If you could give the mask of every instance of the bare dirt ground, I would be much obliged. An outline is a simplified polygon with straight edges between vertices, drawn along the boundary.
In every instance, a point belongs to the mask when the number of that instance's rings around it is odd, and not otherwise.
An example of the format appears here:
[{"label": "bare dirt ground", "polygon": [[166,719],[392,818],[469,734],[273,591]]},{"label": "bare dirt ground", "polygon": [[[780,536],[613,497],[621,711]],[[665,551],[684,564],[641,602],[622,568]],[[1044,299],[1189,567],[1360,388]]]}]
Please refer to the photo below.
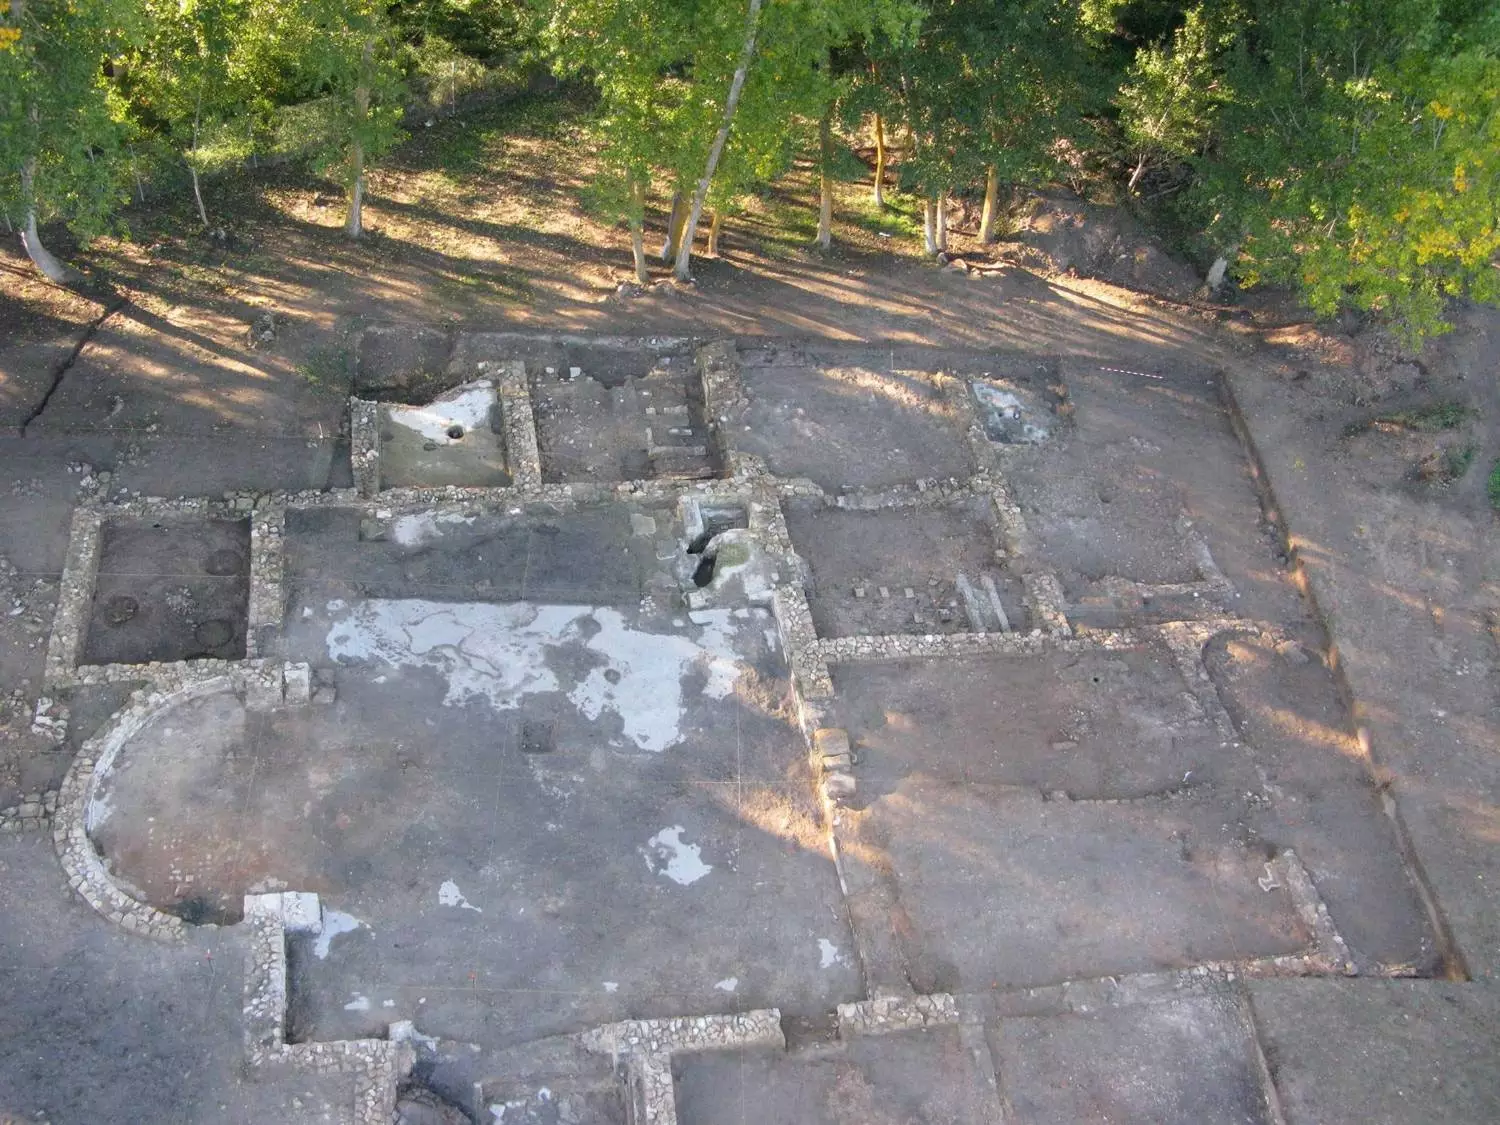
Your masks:
[{"label": "bare dirt ground", "polygon": [[[687,1006],[737,1008],[732,992],[787,1008],[791,1054],[683,1057],[676,1073],[681,1120],[972,1121],[971,1091],[999,1088],[1016,1121],[1494,1121],[1500,1097],[1472,1040],[1492,1030],[1500,932],[1500,655],[1500,544],[1484,481],[1500,450],[1500,313],[1461,308],[1456,332],[1413,361],[1359,326],[1309,326],[1272,300],[1230,318],[1096,281],[999,264],[1045,261],[1182,297],[1188,279],[1120,222],[1092,241],[1078,232],[1094,212],[1053,201],[1031,224],[1048,253],[984,252],[956,229],[954,255],[998,264],[979,272],[918,259],[905,213],[874,215],[863,184],[840,187],[833,253],[809,250],[815,210],[799,175],[730,218],[719,258],[697,260],[696,283],[625,295],[629,239],[585,210],[587,113],[568,101],[525,101],[422,129],[373,179],[366,241],[348,244],[330,186],[277,170],[208,188],[228,237],[195,235],[184,200],[128,214],[133,235],[72,255],[93,275],[92,297],[38,283],[7,244],[0,269],[0,807],[36,805],[125,690],[79,692],[63,745],[37,720],[46,640],[75,504],[90,497],[206,495],[348,484],[346,399],[362,369],[352,351],[362,326],[395,322],[449,341],[458,330],[739,338],[746,361],[746,446],[833,492],[973,471],[931,388],[897,372],[956,368],[959,354],[1060,365],[1071,418],[1047,444],[1007,455],[1012,487],[1079,630],[1137,628],[1231,612],[1278,626],[1216,640],[1195,683],[1149,637],[1113,653],[833,667],[842,714],[861,756],[861,801],[839,814],[859,848],[842,889],[812,843],[790,877],[774,834],[738,836],[737,818],[813,817],[804,792],[781,809],[723,810],[672,777],[637,819],[681,822],[676,839],[745,853],[744,893],[686,921],[660,913],[687,956],[643,929],[611,953],[609,904],[646,876],[631,823],[616,850],[564,832],[544,861],[590,869],[609,886],[553,905],[602,971],[574,981],[551,965],[539,919],[500,1015],[477,999],[475,949],[495,965],[516,951],[461,934],[443,969],[471,985],[431,999],[451,1025],[496,1049],[571,1026],[580,994],[592,1020],[675,1011],[664,983],[683,958],[699,969]],[[205,916],[230,919],[262,853],[305,864],[329,888],[356,888],[380,930],[342,938],[346,963],[301,950],[299,1034],[366,1035],[386,1021],[373,1002],[418,1014],[435,976],[407,908],[448,879],[477,899],[443,902],[446,922],[499,927],[507,894],[550,901],[546,881],[481,863],[458,879],[430,849],[443,832],[477,855],[547,813],[535,765],[489,771],[482,756],[543,728],[445,722],[434,801],[373,811],[362,794],[407,771],[439,693],[421,674],[393,690],[374,667],[348,683],[340,708],[411,702],[400,728],[312,717],[301,731],[187,737],[174,766],[192,832],[239,824],[232,854],[193,872],[137,821],[136,876],[162,898],[192,898],[186,875],[216,881]],[[48,881],[36,838],[0,839],[4,914],[33,921],[0,928],[0,979],[16,1005],[11,1034],[42,1046],[0,1065],[0,1119],[137,1120],[138,1086],[198,1066],[205,1074],[166,1101],[162,1120],[258,1120],[257,1113],[316,1113],[326,1090],[249,1089],[233,1073],[237,976],[204,971],[218,946],[116,955],[122,937]],[[627,607],[649,592],[643,573],[600,552],[637,534],[631,526],[481,536],[450,551],[398,551],[335,509],[289,525],[293,618],[316,641],[346,609],[339,597],[539,597]],[[938,507],[913,521],[787,505],[821,635],[963,631],[949,592],[959,567],[992,574],[1017,629],[1033,627],[1017,591],[1028,560],[1001,560]],[[1363,974],[1474,976],[1468,986],[1351,981],[1160,984],[1157,970],[1296,952],[1310,936],[1282,886],[1256,883],[1269,850],[1293,847],[1308,865]],[[555,478],[639,476],[646,370],[567,381],[563,351],[540,428]],[[859,990],[844,939],[874,919],[889,931],[895,974],[916,989],[995,995],[954,1029],[834,1043],[819,1015]],[[194,544],[116,552],[119,595],[157,612],[203,567]],[[521,1067],[487,1052],[473,1073],[520,1090],[510,1121],[557,1122],[548,1059]],[[252,780],[278,757],[310,771],[332,819],[308,822],[295,791]],[[242,589],[232,605],[187,615],[172,655],[236,644],[203,624],[239,618]],[[742,983],[718,963],[721,946],[751,964],[758,944],[807,955]],[[777,786],[808,788],[787,731],[764,735]],[[596,826],[632,816],[633,788],[601,786],[581,816]],[[58,1091],[45,1052],[119,1089],[124,1106],[75,1078]],[[697,727],[712,772],[726,714],[707,709]],[[1217,698],[1237,739],[1233,754],[1202,708]],[[165,783],[142,767],[135,804],[164,800]],[[1461,1027],[1452,1052],[1407,1029]],[[1244,458],[1231,423],[1246,423],[1266,475]],[[186,1023],[167,998],[183,987],[203,1014]],[[141,1079],[116,1066],[122,1043],[148,1061]],[[620,1106],[603,1096],[577,1120],[618,1120]],[[423,856],[419,891],[407,882],[407,851]],[[837,344],[845,363],[805,362]]]}]

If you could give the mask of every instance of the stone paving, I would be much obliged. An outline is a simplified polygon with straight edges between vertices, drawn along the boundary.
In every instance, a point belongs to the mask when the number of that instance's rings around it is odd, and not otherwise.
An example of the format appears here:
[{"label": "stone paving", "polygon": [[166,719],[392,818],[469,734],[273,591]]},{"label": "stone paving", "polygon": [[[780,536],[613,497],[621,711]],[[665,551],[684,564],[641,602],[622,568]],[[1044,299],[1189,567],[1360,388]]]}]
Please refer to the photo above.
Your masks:
[{"label": "stone paving", "polygon": [[[513,737],[523,755],[572,730],[578,772],[548,776],[591,793],[626,758],[694,761],[678,728],[658,737],[663,695],[724,675],[769,716],[754,768],[738,757],[713,781],[739,787],[733,814],[764,827],[741,788],[759,780],[808,794],[807,827],[779,829],[802,874],[739,841],[723,856],[663,836],[646,868],[682,884],[717,863],[756,872],[740,926],[810,911],[828,918],[819,971],[847,972],[852,988],[766,972],[790,958],[773,926],[759,949],[729,939],[737,920],[698,908],[705,941],[740,950],[713,990],[631,995],[574,998],[576,963],[517,978],[484,1020],[391,999],[387,1018],[352,1000],[354,1036],[313,1014],[351,940],[347,903],[384,881],[398,897],[406,847],[472,860],[455,816],[450,842],[414,844],[407,811],[377,822],[373,870],[345,835],[323,838],[330,863],[288,886],[289,859],[243,892],[244,1060],[252,1075],[348,1079],[338,1120],[391,1122],[414,1082],[479,1121],[614,1120],[611,1101],[568,1096],[599,1079],[582,1062],[523,1068],[504,1053],[534,1040],[610,1060],[626,1121],[1070,1121],[1307,1122],[1339,1119],[1304,1062],[1327,1045],[1298,1032],[1297,1016],[1338,979],[1440,976],[1456,964],[1448,932],[1407,840],[1363,767],[1321,632],[1266,540],[1243,535],[1260,503],[1211,379],[1176,375],[1150,408],[1062,360],[1037,364],[986,354],[499,335],[460,337],[443,378],[484,398],[472,418],[457,391],[438,400],[442,434],[383,438],[397,416],[380,392],[408,385],[387,371],[350,404],[352,489],[197,500],[88,497],[75,513],[36,722],[66,724],[69,697],[115,683],[147,685],[82,746],[60,788],[0,811],[0,831],[48,826],[70,884],[103,918],[135,934],[180,946],[202,928],[180,900],[131,876],[119,842],[133,812],[116,775],[153,753],[188,701],[218,693],[313,750],[337,739],[310,734],[355,699],[367,724],[405,698],[385,676],[420,652],[453,705],[519,711]],[[128,663],[88,660],[109,526],[248,520],[243,656]],[[666,686],[623,682],[717,621],[716,613],[766,617],[769,649],[729,651],[730,674],[693,656]],[[453,962],[430,929],[390,915],[362,965],[398,994],[403,965]],[[598,938],[554,955],[602,962],[612,927],[680,935],[690,903],[645,911],[594,892]],[[492,683],[538,615],[557,610],[560,632],[539,642],[535,685],[502,697]],[[610,417],[611,449],[561,452],[585,431],[540,410],[544,393]],[[496,928],[484,956],[507,959],[523,926],[444,883],[440,904]],[[1163,442],[1188,422],[1206,470],[1187,482],[1162,470]],[[1391,982],[1366,995],[1426,1020],[1438,984]],[[529,877],[588,899],[588,882],[560,851]],[[1495,1089],[1465,1085],[1444,1120],[1494,1120]],[[391,605],[401,656],[347,641]],[[589,720],[528,721],[528,698],[562,692]],[[574,846],[614,849],[593,813],[566,833]],[[1451,992],[1469,1024],[1493,1002],[1476,986]],[[741,720],[710,707],[698,726],[706,746]],[[623,658],[599,647],[613,613],[633,646]],[[408,785],[400,772],[355,787],[378,819],[382,784]],[[643,716],[607,685],[650,695]],[[446,458],[479,425],[483,449]],[[460,632],[422,639],[442,616]],[[455,562],[491,552],[483,573]],[[1403,1065],[1371,1047],[1368,1065]]]}]

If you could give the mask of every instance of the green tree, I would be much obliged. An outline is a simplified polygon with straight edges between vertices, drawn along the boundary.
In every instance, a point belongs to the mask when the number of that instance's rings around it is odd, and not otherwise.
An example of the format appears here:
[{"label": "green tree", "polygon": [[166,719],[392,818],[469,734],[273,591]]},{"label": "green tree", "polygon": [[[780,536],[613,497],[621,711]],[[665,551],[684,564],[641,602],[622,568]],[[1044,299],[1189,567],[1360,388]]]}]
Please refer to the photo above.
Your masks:
[{"label": "green tree", "polygon": [[1138,52],[1115,101],[1120,111],[1120,125],[1134,163],[1126,190],[1134,192],[1148,168],[1163,161],[1184,160],[1198,152],[1211,134],[1218,106],[1224,95],[1217,72],[1216,57],[1222,45],[1212,31],[1202,5],[1188,11],[1185,21],[1173,34],[1170,45],[1151,45]]},{"label": "green tree", "polygon": [[1113,5],[1101,0],[932,0],[918,38],[911,43],[894,42],[870,71],[890,93],[873,99],[886,120],[895,115],[910,131],[914,147],[903,167],[903,181],[924,198],[926,249],[932,254],[946,248],[946,198],[954,189],[981,181],[986,185],[980,237],[987,242],[994,236],[1001,184],[1041,183],[1056,169],[1059,141],[1088,136],[1086,117],[1103,99],[1100,60],[1101,38]]},{"label": "green tree", "polygon": [[396,41],[384,4],[376,0],[253,0],[247,32],[238,39],[234,68],[246,75],[250,86],[268,85],[305,99],[317,112],[302,115],[312,134],[304,140],[319,171],[337,176],[346,186],[349,201],[344,228],[348,237],[359,238],[363,231],[363,208],[369,166],[399,140],[405,83],[396,57]]},{"label": "green tree", "polygon": [[124,106],[105,73],[104,63],[128,47],[139,28],[138,12],[132,0],[10,0],[3,26],[8,33],[0,41],[0,199],[7,213],[20,215],[22,244],[34,265],[51,280],[65,284],[75,276],[41,243],[38,222],[62,218],[84,239],[98,233],[124,196],[120,156],[125,133]]},{"label": "green tree", "polygon": [[[125,87],[137,116],[160,128],[178,148],[189,171],[194,200],[203,227],[210,225],[201,187],[200,174],[206,167],[203,141],[210,130],[228,134],[223,125],[244,107],[245,94],[226,65],[233,51],[235,30],[244,25],[248,0],[145,0],[148,33],[140,50],[125,69]],[[245,155],[243,144],[234,155]]]},{"label": "green tree", "polygon": [[1246,17],[1225,66],[1234,94],[1222,111],[1221,126],[1196,193],[1222,257],[1245,283],[1289,283],[1321,314],[1352,307],[1384,315],[1413,341],[1446,328],[1441,312],[1447,299],[1462,296],[1492,301],[1500,297],[1494,261],[1500,246],[1496,215],[1500,215],[1500,19],[1492,8],[1440,0],[1246,0]]}]

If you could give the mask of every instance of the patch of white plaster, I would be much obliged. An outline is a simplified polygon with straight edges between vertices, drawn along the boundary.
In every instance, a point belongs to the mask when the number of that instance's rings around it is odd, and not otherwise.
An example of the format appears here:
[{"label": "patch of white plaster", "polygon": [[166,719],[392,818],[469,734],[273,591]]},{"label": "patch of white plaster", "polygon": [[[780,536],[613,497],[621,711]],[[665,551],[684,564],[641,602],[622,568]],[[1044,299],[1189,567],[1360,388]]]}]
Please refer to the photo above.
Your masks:
[{"label": "patch of white plaster", "polygon": [[394,405],[387,407],[387,416],[392,423],[416,432],[426,440],[445,445],[461,441],[462,437],[452,438],[448,431],[455,426],[461,426],[465,433],[471,429],[488,426],[491,412],[497,401],[497,394],[490,379],[480,379],[463,385],[443,394],[425,407],[401,406]]},{"label": "patch of white plaster", "polygon": [[325,908],[322,912],[322,929],[315,943],[314,952],[319,959],[326,959],[329,954],[333,939],[341,934],[350,933],[362,927],[363,923],[351,915]]},{"label": "patch of white plaster", "polygon": [[[633,629],[618,609],[528,604],[440,603],[416,599],[372,599],[360,602],[334,621],[325,640],[332,659],[437,670],[447,681],[446,705],[460,705],[479,697],[498,710],[516,709],[525,695],[562,690],[585,717],[595,721],[606,711],[619,716],[623,733],[637,748],[658,753],[680,741],[684,706],[682,677],[696,667],[705,673],[704,695],[719,700],[732,694],[742,670],[735,648],[740,629],[755,630],[755,619],[740,625],[725,608],[694,615],[701,632],[697,640]],[[556,649],[582,646],[605,659],[574,684],[561,684],[548,659]],[[590,618],[597,628],[590,637],[583,625]]]},{"label": "patch of white plaster", "polygon": [[438,891],[439,905],[457,907],[482,913],[482,908],[472,905],[460,891],[456,883],[450,879],[442,883]]},{"label": "patch of white plaster", "polygon": [[612,994],[617,992],[619,987],[618,982],[612,981],[602,981],[602,986],[606,992]]},{"label": "patch of white plaster", "polygon": [[737,990],[738,980],[736,977],[729,977],[715,983],[714,988],[727,993],[733,993]]},{"label": "patch of white plaster", "polygon": [[663,875],[680,885],[690,885],[705,877],[713,870],[713,866],[701,860],[701,850],[698,845],[685,843],[681,838],[684,828],[680,826],[672,826],[662,830],[648,841],[649,851],[646,856],[647,867],[654,873]]},{"label": "patch of white plaster", "polygon": [[442,513],[422,512],[399,517],[391,524],[391,535],[395,542],[404,547],[416,547],[442,536],[445,528],[450,526],[471,525],[475,517],[454,513]]},{"label": "patch of white plaster", "polygon": [[352,1000],[344,1005],[344,1011],[361,1012],[369,1011],[371,1006],[369,998],[362,994],[356,994]]},{"label": "patch of white plaster", "polygon": [[388,1038],[393,1042],[408,1042],[436,1053],[439,1045],[436,1037],[424,1034],[416,1030],[414,1022],[409,1020],[402,1020],[390,1024],[388,1028]]},{"label": "patch of white plaster", "polygon": [[845,964],[846,960],[843,953],[835,943],[825,938],[819,938],[820,968],[826,969]]}]

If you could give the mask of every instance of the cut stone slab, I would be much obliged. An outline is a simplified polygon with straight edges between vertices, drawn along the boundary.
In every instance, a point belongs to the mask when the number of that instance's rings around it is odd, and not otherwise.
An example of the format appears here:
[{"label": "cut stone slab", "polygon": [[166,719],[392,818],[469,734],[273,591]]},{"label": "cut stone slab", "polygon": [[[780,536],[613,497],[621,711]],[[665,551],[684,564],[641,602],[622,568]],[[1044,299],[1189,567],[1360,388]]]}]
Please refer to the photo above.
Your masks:
[{"label": "cut stone slab", "polygon": [[674,1058],[678,1116],[681,1125],[707,1125],[754,1120],[821,1125],[979,1125],[998,1119],[992,1074],[984,1072],[956,1026],[938,1029],[857,1038],[843,1045],[822,1046],[788,1054],[774,1051],[708,1052]]},{"label": "cut stone slab", "polygon": [[1249,987],[1256,1023],[1288,1125],[1482,1125],[1500,1120],[1500,989],[1489,983],[1301,979],[1252,982]]},{"label": "cut stone slab", "polygon": [[1104,1008],[1086,1013],[1006,1019],[991,1027],[990,1038],[1009,1109],[1007,1125],[1258,1125],[1269,1120],[1248,1025],[1236,996],[1227,988],[1188,992],[1150,1004]]}]

